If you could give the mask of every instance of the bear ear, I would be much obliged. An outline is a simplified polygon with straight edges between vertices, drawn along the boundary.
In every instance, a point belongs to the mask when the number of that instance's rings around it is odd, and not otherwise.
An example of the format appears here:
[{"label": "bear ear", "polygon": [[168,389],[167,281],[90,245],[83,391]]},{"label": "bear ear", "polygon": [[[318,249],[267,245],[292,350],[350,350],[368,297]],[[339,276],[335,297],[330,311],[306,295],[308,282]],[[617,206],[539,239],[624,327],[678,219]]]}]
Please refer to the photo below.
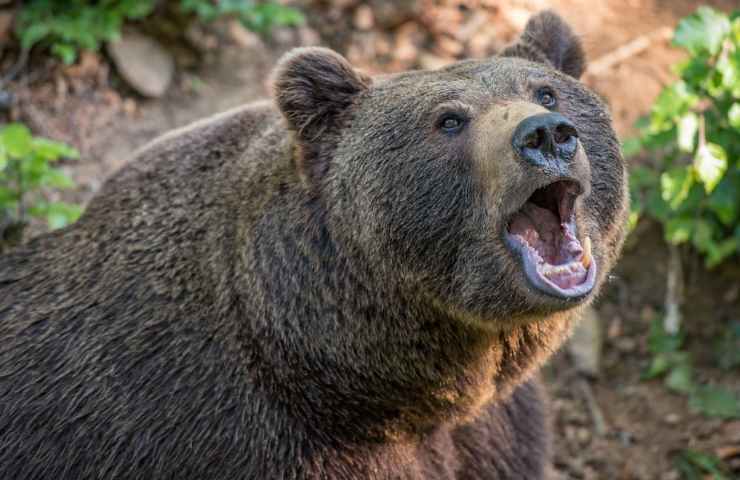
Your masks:
[{"label": "bear ear", "polygon": [[563,19],[552,11],[548,10],[538,13],[529,20],[519,40],[501,53],[502,56],[519,57],[534,61],[550,64],[559,70],[577,79],[582,75],[585,69],[585,54],[579,39]]},{"label": "bear ear", "polygon": [[273,75],[274,95],[278,106],[288,123],[290,129],[296,132],[301,140],[314,141],[325,131],[338,126],[338,118],[353,102],[358,94],[367,89],[370,83],[370,79],[358,73],[345,58],[329,49],[317,47],[308,47],[293,49],[281,59]]}]

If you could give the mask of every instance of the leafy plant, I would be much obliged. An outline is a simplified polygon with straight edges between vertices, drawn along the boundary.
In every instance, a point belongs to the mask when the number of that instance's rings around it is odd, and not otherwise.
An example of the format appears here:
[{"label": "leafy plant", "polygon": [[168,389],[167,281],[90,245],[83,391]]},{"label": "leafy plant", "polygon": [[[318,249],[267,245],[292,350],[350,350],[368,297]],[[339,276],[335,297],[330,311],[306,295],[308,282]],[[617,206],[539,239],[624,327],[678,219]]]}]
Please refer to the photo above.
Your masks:
[{"label": "leafy plant", "polygon": [[[157,0],[29,0],[23,4],[17,19],[16,32],[23,49],[29,49],[38,44],[46,46],[66,64],[75,63],[80,49],[98,51],[102,42],[113,41],[120,37],[122,25],[127,21],[142,19],[156,13]],[[272,1],[228,0],[180,0],[176,7],[179,11],[195,20],[209,22],[224,16],[232,16],[239,19],[246,27],[260,33],[266,33],[276,25],[293,25],[303,22],[303,16],[296,10]]]},{"label": "leafy plant", "polygon": [[634,168],[631,173],[631,191],[633,210],[630,220],[634,225],[639,215],[646,214],[663,224],[666,241],[676,245],[688,242],[704,255],[707,267],[713,267],[740,251],[740,10],[729,15],[701,6],[696,12],[681,20],[674,32],[674,44],[687,49],[690,58],[674,66],[680,80],[663,89],[647,117],[638,122],[639,137],[624,143],[625,155],[633,155],[641,151],[652,152],[658,164]]},{"label": "leafy plant", "polygon": [[715,350],[718,364],[721,368],[728,370],[735,368],[740,367],[740,321],[731,321],[729,327],[722,334],[718,340]]},{"label": "leafy plant", "polygon": [[79,0],[32,0],[25,3],[17,16],[16,31],[21,43],[21,48],[28,49],[39,43],[48,45],[52,53],[59,57],[66,64],[74,63],[80,49],[95,51],[99,49],[101,42],[115,40],[119,38],[124,21],[142,18],[150,14],[155,6],[155,0],[103,0],[99,1]]},{"label": "leafy plant", "polygon": [[709,454],[693,450],[684,450],[677,458],[675,463],[677,468],[681,473],[684,479],[689,480],[730,480],[730,476],[724,472],[721,462],[716,456]]},{"label": "leafy plant", "polygon": [[261,33],[268,32],[273,26],[288,25],[294,25],[302,23],[304,19],[301,13],[294,9],[274,2],[259,2],[240,0],[222,0],[218,1],[200,0],[181,0],[181,8],[183,12],[196,14],[202,21],[209,22],[224,16],[233,16],[240,20],[244,26],[253,31]]},{"label": "leafy plant", "polygon": [[653,356],[651,364],[643,375],[643,379],[663,378],[667,387],[677,393],[687,395],[689,400],[689,407],[693,410],[708,416],[724,418],[740,418],[740,398],[733,392],[718,386],[699,385],[694,382],[692,360],[690,354],[682,349],[685,337],[684,333],[671,334],[666,331],[662,322],[657,319],[652,322],[648,342],[648,348]]},{"label": "leafy plant", "polygon": [[44,195],[44,190],[50,188],[62,189],[74,187],[74,182],[59,169],[51,166],[52,162],[62,157],[79,158],[78,152],[69,146],[43,138],[33,137],[26,126],[14,122],[0,129],[0,219],[4,217],[6,224],[24,224],[27,217],[43,218],[51,229],[62,227],[78,218],[82,210],[79,206],[61,202],[49,202]]}]

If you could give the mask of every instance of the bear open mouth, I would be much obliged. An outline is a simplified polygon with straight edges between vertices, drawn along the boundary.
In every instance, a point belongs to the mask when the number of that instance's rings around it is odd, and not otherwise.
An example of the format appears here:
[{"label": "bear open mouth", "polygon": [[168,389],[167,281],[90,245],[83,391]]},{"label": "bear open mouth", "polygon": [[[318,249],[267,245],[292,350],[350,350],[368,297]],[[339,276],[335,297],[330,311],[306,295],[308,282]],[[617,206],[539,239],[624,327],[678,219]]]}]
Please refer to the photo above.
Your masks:
[{"label": "bear open mouth", "polygon": [[594,288],[596,273],[596,266],[591,253],[591,242],[588,236],[579,241],[575,217],[575,199],[583,192],[580,184],[571,180],[560,180],[538,189],[532,194],[524,205],[513,215],[508,224],[506,237],[511,248],[521,256],[525,274],[534,287],[548,294],[563,298],[572,298],[584,296]]}]

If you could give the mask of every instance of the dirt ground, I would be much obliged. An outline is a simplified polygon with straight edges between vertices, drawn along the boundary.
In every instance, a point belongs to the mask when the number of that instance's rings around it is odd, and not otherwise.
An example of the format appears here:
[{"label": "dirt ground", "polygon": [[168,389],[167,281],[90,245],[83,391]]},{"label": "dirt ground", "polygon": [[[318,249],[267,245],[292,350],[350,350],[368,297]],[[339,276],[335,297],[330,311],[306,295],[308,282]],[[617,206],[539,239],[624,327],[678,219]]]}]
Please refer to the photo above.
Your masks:
[{"label": "dirt ground", "polygon": [[[15,86],[19,98],[12,117],[25,121],[39,134],[68,142],[82,150],[81,160],[64,165],[80,187],[62,195],[67,200],[86,202],[109,174],[124,164],[131,151],[163,132],[202,117],[268,95],[267,81],[271,67],[282,52],[296,45],[325,44],[338,49],[366,71],[382,73],[412,68],[431,68],[465,57],[491,55],[516,36],[532,12],[554,7],[581,33],[591,64],[583,80],[609,102],[619,134],[629,136],[633,122],[646,112],[663,84],[671,80],[670,64],[681,58],[681,52],[670,47],[669,32],[678,19],[698,6],[698,2],[679,0],[434,0],[406,1],[304,0],[296,2],[306,13],[309,25],[296,29],[280,29],[268,42],[227,24],[209,33],[215,43],[195,66],[187,59],[177,58],[179,69],[174,87],[160,100],[144,100],[128,90],[103,57],[88,56],[77,66],[64,69],[36,63]],[[646,339],[650,320],[660,313],[665,290],[666,250],[658,227],[645,222],[630,238],[622,262],[596,308],[605,334],[602,373],[596,380],[580,377],[565,350],[556,356],[544,371],[550,389],[555,430],[555,479],[669,480],[682,478],[674,464],[676,455],[687,448],[718,454],[740,445],[740,421],[713,420],[690,411],[685,397],[670,393],[659,381],[641,381],[640,376],[650,361]],[[687,346],[695,360],[696,375],[703,381],[714,382],[740,390],[739,373],[719,369],[713,356],[714,340],[730,321],[740,321],[740,265],[730,265],[709,273],[700,268],[697,258],[686,254],[687,285],[685,311]],[[702,1],[725,10],[740,8],[739,0]],[[734,458],[735,478],[740,478],[740,448],[735,448]],[[603,431],[599,431],[597,416],[603,417]]]}]

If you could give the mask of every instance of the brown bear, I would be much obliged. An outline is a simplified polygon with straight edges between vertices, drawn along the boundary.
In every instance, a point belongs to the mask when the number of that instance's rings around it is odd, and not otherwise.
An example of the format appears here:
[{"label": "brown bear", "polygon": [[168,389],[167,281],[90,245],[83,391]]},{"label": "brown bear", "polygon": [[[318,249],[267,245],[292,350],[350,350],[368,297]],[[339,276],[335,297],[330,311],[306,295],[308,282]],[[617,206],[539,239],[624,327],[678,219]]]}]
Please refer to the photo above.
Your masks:
[{"label": "brown bear", "polygon": [[156,139],[105,184],[76,225],[39,237],[0,259],[0,479],[540,479],[548,460],[548,435],[536,370],[564,339],[580,309],[594,298],[620,251],[627,205],[625,167],[606,106],[577,80],[585,66],[577,38],[556,14],[544,11],[530,20],[520,40],[493,58],[460,62],[435,71],[415,71],[373,79],[358,72],[342,56],[322,48],[300,48],[284,56],[274,75],[274,102],[259,103],[222,114]]}]

